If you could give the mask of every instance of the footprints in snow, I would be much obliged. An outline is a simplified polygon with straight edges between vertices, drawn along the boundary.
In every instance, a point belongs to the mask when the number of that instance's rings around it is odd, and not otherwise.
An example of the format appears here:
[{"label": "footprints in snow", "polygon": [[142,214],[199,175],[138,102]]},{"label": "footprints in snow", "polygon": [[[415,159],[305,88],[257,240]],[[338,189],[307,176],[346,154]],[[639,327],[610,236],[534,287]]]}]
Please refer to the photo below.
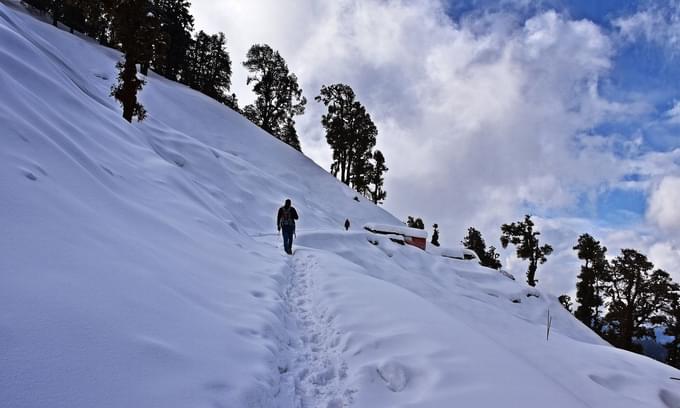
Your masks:
[{"label": "footprints in snow", "polygon": [[342,360],[339,333],[333,325],[333,317],[313,303],[314,281],[312,275],[317,266],[315,257],[311,254],[292,258],[292,274],[285,295],[286,306],[293,321],[293,329],[300,336],[290,344],[291,360],[286,367],[281,369],[283,383],[288,383],[293,386],[296,408],[318,407],[323,408],[337,408],[349,406],[354,392],[346,386],[347,374],[347,364]]}]

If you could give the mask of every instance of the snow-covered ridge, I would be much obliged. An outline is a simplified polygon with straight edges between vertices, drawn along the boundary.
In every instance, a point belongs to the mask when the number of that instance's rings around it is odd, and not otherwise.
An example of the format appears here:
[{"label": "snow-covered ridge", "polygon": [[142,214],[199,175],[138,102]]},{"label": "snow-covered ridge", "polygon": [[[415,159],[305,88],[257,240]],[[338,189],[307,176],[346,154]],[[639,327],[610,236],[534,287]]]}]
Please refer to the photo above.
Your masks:
[{"label": "snow-covered ridge", "polygon": [[[414,407],[546,407],[679,407],[678,371],[647,358],[611,348],[562,309],[554,297],[471,262],[446,258],[384,239],[370,243],[367,231],[342,229],[343,222],[401,225],[395,217],[366,201],[355,202],[353,192],[307,158],[253,126],[244,118],[199,93],[151,74],[140,96],[150,115],[144,123],[130,125],[122,119],[117,103],[107,95],[114,78],[118,53],[49,26],[5,4],[0,4],[0,226],[0,405],[11,407]],[[300,213],[295,256],[284,256],[275,227],[274,213],[287,197]],[[546,314],[553,316],[550,340],[546,341]]]},{"label": "snow-covered ridge", "polygon": [[428,235],[427,231],[415,228],[411,228],[406,226],[400,225],[393,225],[373,223],[366,223],[363,227],[364,229],[375,232],[389,233],[394,234],[411,237],[426,239]]}]

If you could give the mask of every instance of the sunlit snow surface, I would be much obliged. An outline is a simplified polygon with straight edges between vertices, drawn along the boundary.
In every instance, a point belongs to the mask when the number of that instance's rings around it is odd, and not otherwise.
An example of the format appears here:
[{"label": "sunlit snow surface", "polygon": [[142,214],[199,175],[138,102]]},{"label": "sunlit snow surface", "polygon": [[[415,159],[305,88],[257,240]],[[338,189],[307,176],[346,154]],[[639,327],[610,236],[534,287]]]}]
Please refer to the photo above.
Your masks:
[{"label": "sunlit snow surface", "polygon": [[[611,348],[564,311],[554,297],[471,262],[444,258],[359,230],[367,222],[400,225],[393,216],[362,199],[308,159],[262,132],[234,112],[185,87],[151,75],[140,97],[150,114],[145,123],[125,123],[117,103],[109,95],[119,54],[35,20],[12,5],[0,6],[0,407],[11,407],[465,407],[680,407],[679,371],[644,357]],[[285,198],[291,198],[301,217],[293,257],[283,254],[273,216]],[[545,340],[548,310],[553,318],[550,339]],[[349,217],[354,227],[346,233],[341,225]]]}]

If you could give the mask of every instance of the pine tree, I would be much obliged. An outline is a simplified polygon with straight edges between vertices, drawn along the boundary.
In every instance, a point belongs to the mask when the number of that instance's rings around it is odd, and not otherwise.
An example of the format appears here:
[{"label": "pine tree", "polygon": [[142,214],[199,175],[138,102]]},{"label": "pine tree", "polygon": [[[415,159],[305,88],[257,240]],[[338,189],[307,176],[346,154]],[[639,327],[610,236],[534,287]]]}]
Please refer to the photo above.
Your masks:
[{"label": "pine tree", "polygon": [[39,11],[44,12],[49,12],[52,4],[54,0],[24,0],[27,4]]},{"label": "pine tree", "polygon": [[146,112],[143,106],[138,102],[137,94],[142,88],[145,82],[137,77],[137,65],[149,60],[149,44],[154,40],[148,36],[153,34],[154,18],[151,12],[151,3],[147,0],[107,0],[105,4],[107,12],[112,16],[112,40],[124,52],[124,60],[116,64],[119,70],[118,83],[112,87],[111,95],[115,97],[121,104],[123,108],[123,117],[130,123],[135,116],[140,121],[145,118]]},{"label": "pine tree", "polygon": [[415,221],[414,217],[408,215],[406,223],[408,227],[413,228],[415,228]]},{"label": "pine tree", "polygon": [[107,11],[106,2],[103,0],[66,0],[67,4],[78,9],[82,15],[83,21],[83,25],[81,29],[85,34],[95,39],[102,45],[108,44],[109,40],[108,31],[109,33],[111,22],[111,16]]},{"label": "pine tree", "polygon": [[303,95],[296,76],[290,72],[286,62],[280,54],[267,45],[256,44],[251,47],[243,64],[251,74],[247,79],[247,84],[253,84],[253,91],[257,96],[254,103],[246,106],[243,110],[244,115],[262,129],[295,148],[300,150],[300,143],[294,128],[294,117],[305,112],[306,99]]},{"label": "pine tree", "polygon": [[433,232],[431,240],[431,244],[437,247],[441,246],[440,245],[439,240],[439,235],[438,224],[433,224]]},{"label": "pine tree", "polygon": [[558,300],[563,307],[569,312],[571,313],[573,304],[572,303],[571,298],[569,295],[563,294],[558,297]]},{"label": "pine tree", "polygon": [[578,258],[584,261],[584,265],[581,266],[581,272],[578,277],[576,298],[579,305],[575,312],[575,317],[593,330],[598,333],[602,333],[602,320],[600,314],[600,308],[604,302],[602,295],[604,284],[608,279],[607,275],[609,266],[606,257],[607,248],[603,246],[589,234],[582,234],[578,239],[577,245],[572,248],[578,252]]},{"label": "pine tree", "polygon": [[503,248],[507,248],[508,244],[512,244],[516,246],[516,254],[518,258],[528,260],[529,264],[527,274],[527,282],[531,287],[535,286],[538,281],[535,276],[539,262],[541,265],[547,261],[547,256],[553,252],[553,248],[547,244],[541,246],[538,237],[541,233],[533,230],[534,225],[530,215],[526,215],[524,221],[514,222],[510,224],[503,224],[501,227],[502,234],[500,240]]},{"label": "pine tree", "polygon": [[497,251],[496,247],[492,245],[487,250],[481,265],[494,269],[499,270],[502,268],[502,264],[500,261],[500,255]]},{"label": "pine tree", "polygon": [[664,334],[668,336],[672,336],[673,340],[665,345],[667,352],[666,363],[676,368],[680,368],[680,301],[678,293],[671,293],[672,298],[668,312],[668,322]]},{"label": "pine tree", "polygon": [[155,52],[152,63],[155,71],[160,75],[175,81],[179,79],[182,71],[187,65],[187,58],[192,42],[192,35],[194,19],[189,10],[191,4],[186,0],[154,0],[153,7],[161,25],[163,34],[154,45]]},{"label": "pine tree", "polygon": [[52,17],[52,24],[56,27],[59,21],[63,19],[64,7],[64,0],[50,0],[49,11]]},{"label": "pine tree", "polygon": [[376,169],[367,164],[371,157],[371,152],[375,145],[378,131],[370,116],[363,105],[356,100],[355,94],[350,86],[342,84],[323,85],[320,91],[320,95],[314,99],[325,104],[328,112],[322,116],[322,124],[326,131],[326,139],[333,152],[333,162],[331,166],[331,171],[335,176],[340,175],[340,180],[344,183],[366,191],[366,176]]},{"label": "pine tree", "polygon": [[384,179],[384,175],[388,170],[385,164],[385,158],[380,150],[376,150],[372,155],[373,161],[368,178],[369,183],[372,187],[369,189],[370,199],[376,204],[380,204],[386,199],[387,193],[383,190]]},{"label": "pine tree", "polygon": [[76,30],[81,32],[85,32],[85,18],[84,11],[72,0],[64,0],[62,5],[63,9],[62,16],[64,24],[69,27],[70,33],[74,33]]},{"label": "pine tree", "polygon": [[220,102],[232,107],[235,98],[228,94],[231,84],[231,60],[226,49],[226,40],[223,33],[209,35],[203,31],[199,31],[196,35],[189,48],[186,65],[182,72],[182,82],[191,87]]},{"label": "pine tree", "polygon": [[499,260],[500,255],[496,253],[496,248],[492,246],[487,250],[486,243],[482,236],[481,232],[474,228],[470,227],[467,234],[461,242],[465,248],[473,250],[477,255],[480,260],[481,265],[495,269],[499,269],[503,266]]},{"label": "pine tree", "polygon": [[616,346],[630,351],[641,352],[641,346],[633,341],[644,337],[656,338],[652,326],[666,322],[665,311],[669,310],[675,297],[674,292],[678,291],[678,285],[673,283],[668,273],[658,269],[653,271],[654,265],[648,261],[646,256],[632,249],[622,249],[621,254],[612,261],[610,280],[607,290],[609,298],[609,309],[605,317],[605,337]]}]

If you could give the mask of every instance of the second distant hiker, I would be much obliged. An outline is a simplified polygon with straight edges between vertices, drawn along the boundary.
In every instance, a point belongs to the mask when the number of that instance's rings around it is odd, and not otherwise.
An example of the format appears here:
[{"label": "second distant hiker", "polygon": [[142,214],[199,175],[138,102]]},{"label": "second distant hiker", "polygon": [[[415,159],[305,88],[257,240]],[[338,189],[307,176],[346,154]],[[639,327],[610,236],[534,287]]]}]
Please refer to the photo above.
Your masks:
[{"label": "second distant hiker", "polygon": [[292,248],[293,238],[295,234],[295,220],[299,219],[296,209],[292,207],[290,199],[286,199],[285,204],[278,210],[277,219],[277,227],[278,231],[282,232],[284,245],[284,249],[287,254],[292,255]]}]

